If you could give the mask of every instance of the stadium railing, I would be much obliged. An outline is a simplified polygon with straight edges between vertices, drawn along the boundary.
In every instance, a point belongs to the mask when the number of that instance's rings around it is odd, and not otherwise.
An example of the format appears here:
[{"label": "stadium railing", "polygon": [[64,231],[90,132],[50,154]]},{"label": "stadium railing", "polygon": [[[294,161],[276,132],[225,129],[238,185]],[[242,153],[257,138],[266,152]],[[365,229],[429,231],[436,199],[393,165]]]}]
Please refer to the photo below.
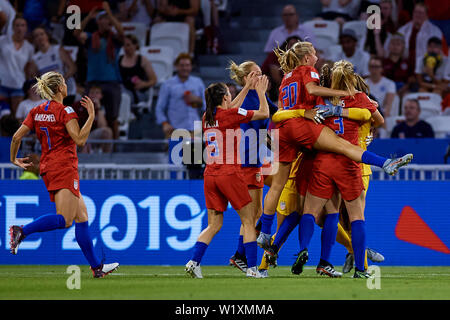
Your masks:
[{"label": "stadium railing", "polygon": [[[167,164],[125,164],[103,163],[79,163],[79,175],[81,180],[145,180],[149,179],[160,180],[184,180],[188,179],[188,173],[185,165]],[[373,173],[370,180],[419,181],[450,181],[450,165],[418,165],[414,164],[400,169],[398,174],[394,176],[390,176],[385,173],[380,168],[372,167]],[[19,178],[23,170],[9,163],[0,163],[0,180],[10,179],[14,180]]]}]

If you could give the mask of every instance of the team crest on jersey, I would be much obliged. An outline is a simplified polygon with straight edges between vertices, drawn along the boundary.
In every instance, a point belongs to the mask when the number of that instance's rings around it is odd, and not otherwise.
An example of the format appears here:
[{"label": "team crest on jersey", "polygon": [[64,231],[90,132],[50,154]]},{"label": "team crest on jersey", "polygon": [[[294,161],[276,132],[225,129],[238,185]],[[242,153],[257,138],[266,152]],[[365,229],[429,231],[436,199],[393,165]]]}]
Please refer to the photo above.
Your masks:
[{"label": "team crest on jersey", "polygon": [[320,79],[318,74],[315,72],[311,71],[311,77],[313,78]]},{"label": "team crest on jersey", "polygon": [[73,108],[69,106],[64,109],[67,113],[68,114],[75,112]]},{"label": "team crest on jersey", "polygon": [[256,181],[259,183],[261,180],[261,173],[256,173]]},{"label": "team crest on jersey", "polygon": [[281,210],[285,210],[286,208],[286,202],[284,201],[280,201],[280,208]]},{"label": "team crest on jersey", "polygon": [[74,180],[74,181],[73,185],[75,190],[78,190],[78,180]]}]

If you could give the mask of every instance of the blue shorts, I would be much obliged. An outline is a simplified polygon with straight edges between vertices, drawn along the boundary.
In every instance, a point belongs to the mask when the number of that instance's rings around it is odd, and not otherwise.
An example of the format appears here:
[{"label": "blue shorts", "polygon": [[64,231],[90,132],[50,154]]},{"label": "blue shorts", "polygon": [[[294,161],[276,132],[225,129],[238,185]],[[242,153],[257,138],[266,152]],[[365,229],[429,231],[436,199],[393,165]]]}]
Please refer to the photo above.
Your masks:
[{"label": "blue shorts", "polygon": [[5,86],[0,86],[0,96],[9,98],[10,97],[23,97],[24,95],[22,88],[17,89],[13,88],[3,87]]}]

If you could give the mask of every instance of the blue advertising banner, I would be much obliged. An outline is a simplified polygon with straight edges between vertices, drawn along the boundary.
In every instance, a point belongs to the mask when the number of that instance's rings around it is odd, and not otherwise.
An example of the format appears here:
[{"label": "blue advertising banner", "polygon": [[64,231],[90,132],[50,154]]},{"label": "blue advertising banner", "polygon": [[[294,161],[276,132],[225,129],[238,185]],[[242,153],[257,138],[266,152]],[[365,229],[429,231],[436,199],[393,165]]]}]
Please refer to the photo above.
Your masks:
[{"label": "blue advertising banner", "polygon": [[[91,233],[97,254],[108,262],[115,261],[129,265],[184,265],[191,257],[193,247],[199,234],[208,223],[203,192],[203,180],[186,181],[81,181],[81,191],[88,209]],[[367,196],[366,215],[367,245],[379,251],[386,257],[384,265],[450,265],[450,186],[449,182],[415,181],[372,181]],[[50,202],[44,183],[39,181],[0,181],[0,264],[87,264],[75,240],[74,226],[68,229],[30,235],[21,245],[16,256],[9,254],[9,226],[13,224],[24,225],[44,214],[55,213],[54,203]],[[202,261],[202,265],[227,265],[229,257],[236,251],[240,222],[237,213],[230,207],[224,214],[224,226],[209,247]],[[291,265],[298,250],[298,232],[296,228],[283,248],[278,261],[280,265]],[[317,264],[320,253],[320,228],[316,227],[310,250],[309,266]],[[331,259],[334,265],[344,264],[346,249],[336,242]],[[271,231],[275,232],[276,221]]]}]

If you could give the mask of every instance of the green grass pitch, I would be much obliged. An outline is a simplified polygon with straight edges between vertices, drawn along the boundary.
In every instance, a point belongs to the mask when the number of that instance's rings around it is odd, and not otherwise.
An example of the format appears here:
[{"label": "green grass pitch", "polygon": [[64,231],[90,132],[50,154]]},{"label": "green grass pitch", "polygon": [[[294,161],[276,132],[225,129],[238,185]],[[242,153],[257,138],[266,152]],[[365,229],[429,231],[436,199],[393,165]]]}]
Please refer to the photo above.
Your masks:
[{"label": "green grass pitch", "polygon": [[90,271],[87,266],[81,266],[81,289],[69,290],[66,285],[69,274],[65,274],[67,266],[4,266],[0,267],[0,299],[129,299],[188,300],[192,299],[207,300],[213,299],[224,300],[260,300],[345,299],[450,299],[450,267],[381,267],[381,289],[368,290],[365,279],[351,279],[352,272],[339,279],[334,279],[317,275],[314,268],[308,266],[300,276],[295,276],[290,273],[290,267],[279,267],[270,270],[270,277],[265,279],[247,279],[244,274],[235,268],[226,266],[202,266],[204,279],[193,279],[184,274],[184,266],[122,266],[115,272],[102,279],[93,279]]}]

